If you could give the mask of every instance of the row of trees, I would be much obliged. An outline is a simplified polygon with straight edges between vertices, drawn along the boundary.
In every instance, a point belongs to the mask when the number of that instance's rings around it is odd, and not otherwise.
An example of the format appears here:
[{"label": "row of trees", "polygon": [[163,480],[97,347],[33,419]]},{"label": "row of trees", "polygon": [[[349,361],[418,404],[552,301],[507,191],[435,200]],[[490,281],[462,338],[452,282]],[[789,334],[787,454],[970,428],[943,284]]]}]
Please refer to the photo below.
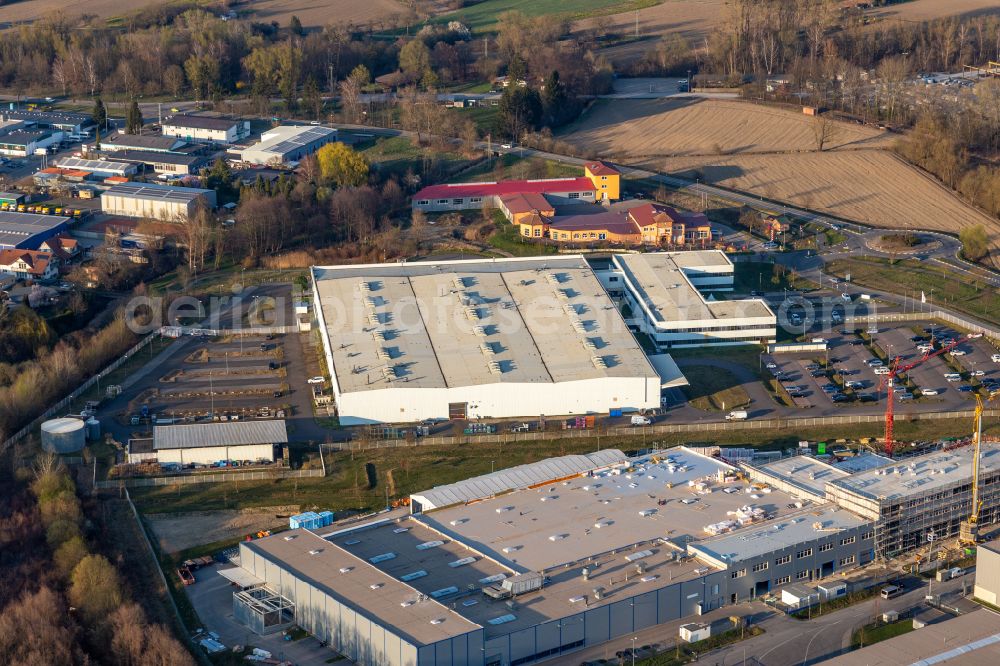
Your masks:
[{"label": "row of trees", "polygon": [[1,472],[0,548],[10,555],[0,559],[0,576],[5,581],[0,596],[0,652],[7,662],[56,666],[86,663],[104,663],[124,666],[177,664],[184,666],[195,664],[193,658],[162,625],[149,623],[141,607],[133,602],[114,565],[105,556],[90,551],[86,519],[72,479],[54,456],[42,456],[31,474],[30,492],[24,483],[28,474],[13,475],[8,456]]}]

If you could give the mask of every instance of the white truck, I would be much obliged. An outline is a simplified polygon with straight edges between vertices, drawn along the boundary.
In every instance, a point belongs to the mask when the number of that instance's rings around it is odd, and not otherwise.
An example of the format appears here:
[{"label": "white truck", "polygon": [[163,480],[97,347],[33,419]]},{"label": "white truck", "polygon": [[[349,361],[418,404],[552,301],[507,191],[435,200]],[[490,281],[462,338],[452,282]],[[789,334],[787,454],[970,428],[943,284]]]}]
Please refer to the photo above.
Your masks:
[{"label": "white truck", "polygon": [[748,412],[744,410],[735,410],[728,413],[725,418],[728,421],[744,420],[748,419]]},{"label": "white truck", "polygon": [[638,415],[632,415],[630,422],[632,426],[644,426],[651,425],[652,421],[649,417]]}]

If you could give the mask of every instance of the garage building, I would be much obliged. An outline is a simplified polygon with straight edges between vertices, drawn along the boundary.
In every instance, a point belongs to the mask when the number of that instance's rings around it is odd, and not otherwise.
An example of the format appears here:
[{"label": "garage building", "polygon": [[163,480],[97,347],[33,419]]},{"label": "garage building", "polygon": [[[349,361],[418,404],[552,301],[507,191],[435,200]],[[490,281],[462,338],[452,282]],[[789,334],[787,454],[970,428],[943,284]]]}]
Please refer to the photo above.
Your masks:
[{"label": "garage building", "polygon": [[537,415],[584,415],[619,410],[630,411],[659,407],[662,383],[677,377],[663,378],[642,350],[582,255],[571,256],[315,267],[311,270],[317,318],[342,424],[410,422],[431,418],[457,419]]},{"label": "garage building", "polygon": [[285,421],[281,420],[245,421],[163,426],[153,426],[153,450],[156,460],[160,463],[198,464],[209,465],[218,461],[236,461],[273,462],[276,458],[275,449],[288,443]]},{"label": "garage building", "polygon": [[149,218],[167,221],[181,221],[192,215],[200,204],[214,209],[216,202],[216,194],[214,190],[179,187],[147,183],[123,183],[106,190],[101,196],[102,211],[108,214],[129,217]]}]

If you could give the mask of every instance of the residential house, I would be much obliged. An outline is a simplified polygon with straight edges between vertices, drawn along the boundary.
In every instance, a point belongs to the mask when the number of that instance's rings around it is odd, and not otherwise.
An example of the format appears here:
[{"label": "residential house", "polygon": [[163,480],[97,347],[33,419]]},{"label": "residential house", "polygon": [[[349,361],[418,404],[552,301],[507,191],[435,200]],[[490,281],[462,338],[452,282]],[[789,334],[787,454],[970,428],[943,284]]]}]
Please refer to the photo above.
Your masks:
[{"label": "residential house", "polygon": [[80,251],[80,247],[78,241],[65,235],[58,235],[43,241],[39,247],[39,252],[46,252],[51,254],[58,259],[60,263],[65,263],[78,255]]},{"label": "residential house", "polygon": [[43,280],[52,279],[58,276],[58,260],[52,253],[33,250],[7,249],[9,250],[0,250],[0,273],[8,273],[19,279],[32,279]]}]

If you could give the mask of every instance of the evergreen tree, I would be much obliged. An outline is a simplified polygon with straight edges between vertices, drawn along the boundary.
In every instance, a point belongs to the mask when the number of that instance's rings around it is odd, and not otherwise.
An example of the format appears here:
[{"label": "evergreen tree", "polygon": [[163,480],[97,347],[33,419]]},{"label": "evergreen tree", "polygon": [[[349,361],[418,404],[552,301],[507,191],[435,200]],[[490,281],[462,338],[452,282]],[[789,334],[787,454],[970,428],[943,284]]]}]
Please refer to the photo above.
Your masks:
[{"label": "evergreen tree", "polygon": [[141,111],[137,102],[137,100],[133,99],[128,109],[126,116],[126,134],[140,134],[143,126],[143,121]]},{"label": "evergreen tree", "polygon": [[512,84],[504,92],[500,100],[496,125],[496,129],[499,134],[510,138],[514,141],[519,141],[524,132],[537,128],[542,112],[542,105],[537,91],[527,87],[522,87]]},{"label": "evergreen tree", "polygon": [[557,127],[565,123],[571,116],[571,104],[565,87],[560,79],[558,71],[553,71],[545,80],[541,91],[542,123],[551,128]]},{"label": "evergreen tree", "polygon": [[105,127],[107,119],[107,114],[106,109],[101,98],[98,96],[95,101],[94,107],[92,113],[92,119],[99,128]]}]

